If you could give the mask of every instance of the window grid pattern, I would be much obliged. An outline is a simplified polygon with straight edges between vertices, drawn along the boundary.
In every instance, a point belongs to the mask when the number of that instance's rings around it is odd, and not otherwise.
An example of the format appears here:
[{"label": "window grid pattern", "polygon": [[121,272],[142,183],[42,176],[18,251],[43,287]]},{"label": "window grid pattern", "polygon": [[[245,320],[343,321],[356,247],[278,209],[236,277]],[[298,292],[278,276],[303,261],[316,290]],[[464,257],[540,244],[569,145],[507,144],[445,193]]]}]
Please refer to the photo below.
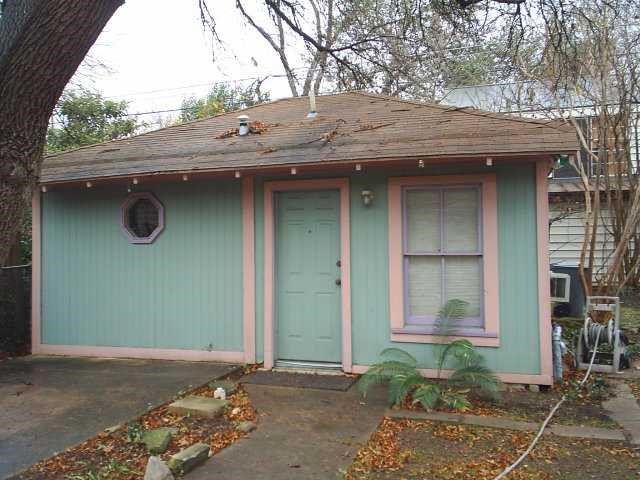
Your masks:
[{"label": "window grid pattern", "polygon": [[[459,327],[484,327],[482,286],[483,254],[481,215],[481,185],[474,184],[439,186],[408,186],[402,188],[404,293],[405,321],[406,326],[434,326],[437,321],[437,310],[450,299],[457,298],[469,302],[469,316],[456,322]],[[454,211],[450,216],[451,198],[455,200],[456,194],[459,199],[472,199],[471,211],[463,218],[456,218]],[[462,282],[454,280],[461,276],[466,280]],[[473,219],[473,226],[468,222]]]}]

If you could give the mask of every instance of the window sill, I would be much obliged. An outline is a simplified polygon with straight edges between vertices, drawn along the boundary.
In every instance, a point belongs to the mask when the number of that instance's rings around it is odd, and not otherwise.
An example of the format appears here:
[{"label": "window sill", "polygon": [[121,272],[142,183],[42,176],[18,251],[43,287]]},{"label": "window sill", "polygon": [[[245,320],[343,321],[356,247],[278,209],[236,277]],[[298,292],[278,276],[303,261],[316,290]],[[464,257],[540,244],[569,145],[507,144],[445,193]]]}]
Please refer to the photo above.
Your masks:
[{"label": "window sill", "polygon": [[396,342],[419,343],[441,344],[460,339],[467,339],[473,346],[496,347],[500,347],[500,341],[497,334],[485,331],[484,329],[471,327],[467,328],[457,329],[454,335],[439,335],[435,329],[431,327],[415,326],[406,326],[402,328],[392,328],[391,333],[391,341]]}]

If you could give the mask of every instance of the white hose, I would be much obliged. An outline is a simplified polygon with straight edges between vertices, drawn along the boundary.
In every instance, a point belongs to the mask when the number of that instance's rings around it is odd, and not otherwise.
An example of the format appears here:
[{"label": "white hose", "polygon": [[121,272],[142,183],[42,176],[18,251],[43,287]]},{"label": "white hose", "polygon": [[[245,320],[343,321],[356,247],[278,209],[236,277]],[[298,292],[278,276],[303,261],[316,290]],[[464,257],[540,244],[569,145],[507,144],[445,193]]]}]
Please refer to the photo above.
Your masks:
[{"label": "white hose", "polygon": [[[520,464],[531,452],[541,437],[550,420],[562,404],[566,400],[567,396],[565,393],[562,397],[552,409],[549,414],[543,422],[537,434],[527,449],[517,460],[502,471],[499,475],[494,478],[494,480],[499,480],[504,478]],[[591,372],[597,350],[600,334],[602,330],[599,329],[596,334],[595,344],[589,366],[584,377],[580,383],[578,388],[582,388],[586,382]]]}]

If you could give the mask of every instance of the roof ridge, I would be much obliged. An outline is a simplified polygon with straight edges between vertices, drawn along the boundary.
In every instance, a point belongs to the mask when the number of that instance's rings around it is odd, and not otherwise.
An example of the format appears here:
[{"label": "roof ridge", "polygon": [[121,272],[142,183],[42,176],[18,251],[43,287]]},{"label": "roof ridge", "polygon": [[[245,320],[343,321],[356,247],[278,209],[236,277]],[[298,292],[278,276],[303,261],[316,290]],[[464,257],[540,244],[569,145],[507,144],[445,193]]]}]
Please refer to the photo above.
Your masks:
[{"label": "roof ridge", "polygon": [[402,103],[406,103],[419,106],[441,110],[447,112],[453,112],[457,111],[471,115],[500,119],[522,123],[535,124],[558,129],[552,124],[562,119],[546,120],[534,119],[497,112],[492,112],[471,107],[467,107],[447,106],[436,103],[407,99],[363,91],[353,91],[356,93],[366,96],[376,98],[382,98]]},{"label": "roof ridge", "polygon": [[102,145],[106,146],[115,143],[133,139],[154,133],[186,125],[202,122],[218,117],[246,111],[258,107],[274,104],[279,102],[293,100],[300,97],[284,97],[281,98],[251,105],[251,106],[230,111],[222,112],[202,118],[196,119],[181,123],[174,124],[127,137],[109,140],[105,141],[73,148],[52,153],[45,155],[45,158],[53,158],[60,155],[85,149],[97,147]]}]

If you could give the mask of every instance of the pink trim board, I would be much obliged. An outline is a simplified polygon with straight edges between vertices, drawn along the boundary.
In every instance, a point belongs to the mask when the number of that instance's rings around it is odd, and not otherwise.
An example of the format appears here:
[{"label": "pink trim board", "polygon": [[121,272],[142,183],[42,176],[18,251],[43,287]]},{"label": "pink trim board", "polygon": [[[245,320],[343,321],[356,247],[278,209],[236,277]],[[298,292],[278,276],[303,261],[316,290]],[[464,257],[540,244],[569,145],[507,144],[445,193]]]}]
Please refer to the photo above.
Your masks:
[{"label": "pink trim board", "polygon": [[445,340],[439,335],[404,333],[398,333],[405,325],[405,310],[403,261],[402,190],[403,186],[481,184],[482,210],[483,277],[485,322],[483,335],[465,337],[475,346],[499,347],[499,294],[497,212],[496,176],[492,173],[488,174],[398,177],[390,178],[388,182],[389,234],[389,293],[391,332],[391,340],[398,342],[429,343],[441,343]]},{"label": "pink trim board", "polygon": [[35,353],[41,342],[41,195],[39,189],[35,188],[33,192],[32,197],[32,262],[31,285],[31,347],[32,353]]},{"label": "pink trim board", "polygon": [[[503,383],[509,383],[543,385],[551,385],[553,381],[552,376],[545,374],[538,375],[534,374],[499,373],[495,374]],[[438,372],[434,369],[418,369],[422,375],[428,378],[437,378]],[[370,367],[366,365],[353,365],[352,373],[359,374],[365,373]],[[441,375],[445,378],[453,372],[449,370],[442,370]]]},{"label": "pink trim board", "polygon": [[553,373],[552,344],[552,333],[550,287],[549,238],[549,228],[548,224],[549,214],[548,179],[550,165],[548,160],[539,160],[536,164],[536,198],[537,232],[538,270],[539,333],[540,351],[540,373],[552,379]]},{"label": "pink trim board", "polygon": [[144,348],[122,347],[86,346],[41,344],[31,352],[35,354],[92,357],[117,358],[153,359],[168,360],[197,361],[213,361],[237,363],[242,363],[244,359],[244,352],[171,349]]},{"label": "pink trim board", "polygon": [[264,369],[273,369],[275,359],[274,298],[275,291],[274,260],[275,237],[273,196],[275,192],[294,190],[340,189],[340,230],[342,282],[342,367],[345,372],[352,372],[351,331],[350,252],[349,182],[347,178],[331,179],[291,180],[266,182],[264,188],[264,320]]}]

